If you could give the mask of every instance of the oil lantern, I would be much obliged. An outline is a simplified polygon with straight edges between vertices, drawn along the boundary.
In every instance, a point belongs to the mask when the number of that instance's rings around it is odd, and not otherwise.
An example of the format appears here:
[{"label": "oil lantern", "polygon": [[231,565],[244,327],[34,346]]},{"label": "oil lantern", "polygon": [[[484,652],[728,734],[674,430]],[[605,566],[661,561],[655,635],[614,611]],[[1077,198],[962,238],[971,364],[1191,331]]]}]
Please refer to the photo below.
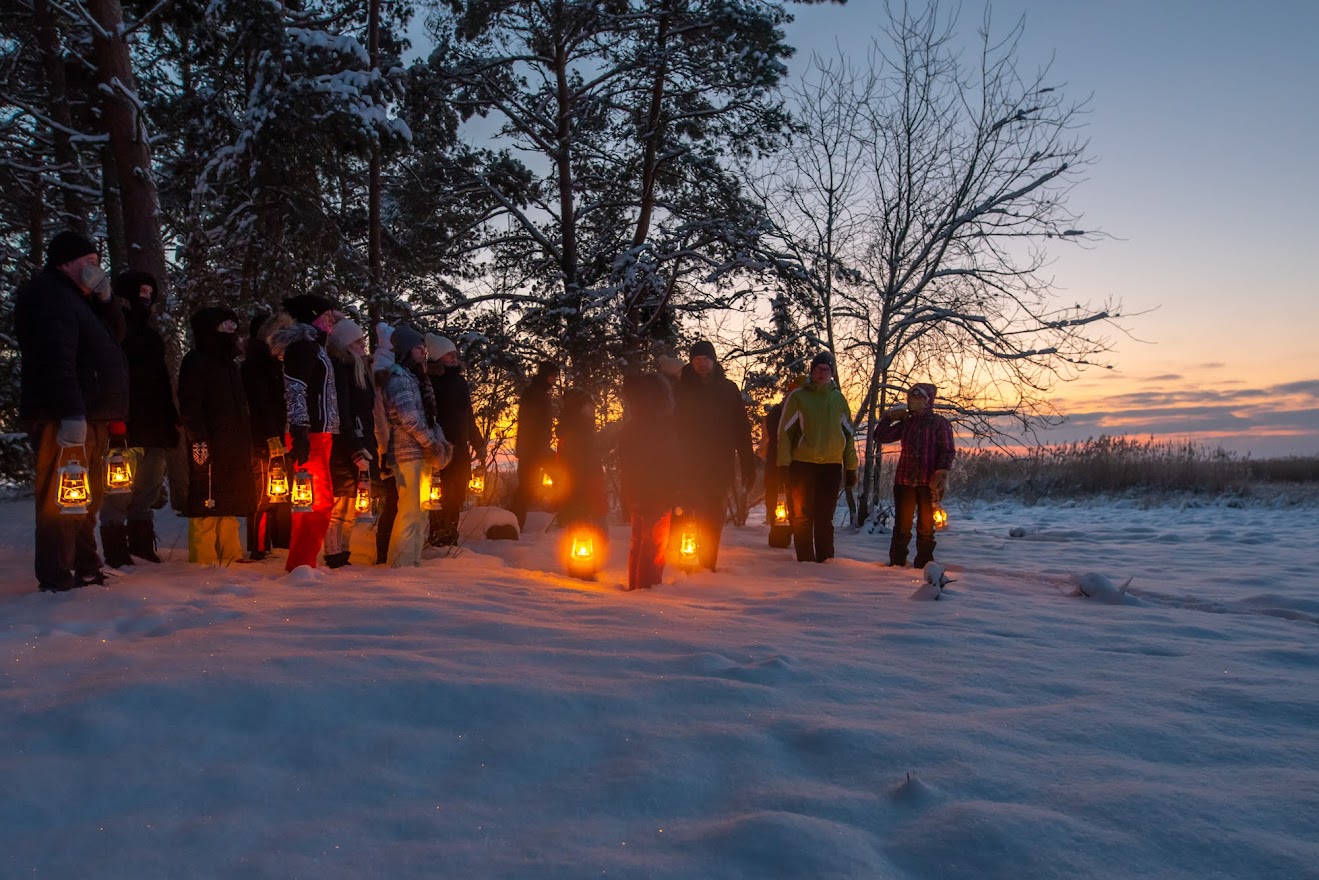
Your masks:
[{"label": "oil lantern", "polygon": [[429,511],[440,510],[442,505],[442,480],[440,471],[436,469],[430,472],[429,480],[423,481],[422,492],[422,509]]},{"label": "oil lantern", "polygon": [[377,518],[375,500],[371,492],[371,483],[368,471],[359,471],[359,477],[357,483],[353,506],[356,522],[374,523]]},{"label": "oil lantern", "polygon": [[568,561],[568,571],[571,576],[583,579],[593,579],[598,569],[598,561],[594,544],[594,537],[590,531],[578,531],[572,536]]},{"label": "oil lantern", "polygon": [[132,457],[122,448],[117,447],[110,449],[105,459],[106,489],[107,494],[126,494],[132,491],[133,480]]},{"label": "oil lantern", "polygon": [[947,527],[949,518],[946,510],[940,504],[933,509],[933,523],[936,530],[940,530]]},{"label": "oil lantern", "polygon": [[472,472],[468,485],[468,489],[471,494],[475,496],[480,497],[484,495],[485,485],[486,469],[484,465],[478,465]]},{"label": "oil lantern", "polygon": [[292,482],[290,497],[292,504],[292,511],[296,513],[305,513],[312,512],[314,505],[314,494],[312,476],[306,469],[300,469],[295,472]]},{"label": "oil lantern", "polygon": [[689,517],[683,524],[680,534],[678,559],[679,567],[689,572],[695,569],[698,563],[698,554],[699,544],[696,523]]},{"label": "oil lantern", "polygon": [[57,502],[61,514],[78,515],[87,513],[87,506],[90,500],[90,486],[88,472],[78,459],[70,459],[57,470]]},{"label": "oil lantern", "polygon": [[269,463],[267,482],[267,494],[271,503],[279,503],[289,500],[290,487],[287,469],[283,456],[272,456]]}]

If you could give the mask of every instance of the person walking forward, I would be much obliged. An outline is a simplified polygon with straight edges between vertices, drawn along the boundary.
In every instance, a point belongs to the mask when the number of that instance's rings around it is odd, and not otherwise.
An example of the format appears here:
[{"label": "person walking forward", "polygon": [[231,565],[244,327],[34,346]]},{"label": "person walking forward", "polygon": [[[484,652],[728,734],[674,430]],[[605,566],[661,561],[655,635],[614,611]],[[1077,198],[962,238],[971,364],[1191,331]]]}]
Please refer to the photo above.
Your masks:
[{"label": "person walking forward", "polygon": [[842,484],[855,485],[857,458],[849,405],[833,380],[833,358],[827,353],[820,353],[812,360],[809,383],[791,393],[785,400],[779,427],[777,462],[784,470],[791,499],[793,538],[797,560],[821,563],[835,556],[834,513]]},{"label": "person walking forward", "polygon": [[949,420],[932,411],[937,387],[928,383],[916,383],[908,391],[906,407],[896,406],[883,413],[873,432],[873,439],[878,443],[901,441],[900,453],[895,473],[894,490],[895,520],[890,550],[889,566],[902,566],[906,564],[914,513],[916,517],[916,554],[912,567],[922,568],[932,560],[935,547],[933,512],[946,487],[947,474],[955,457],[954,436]]}]

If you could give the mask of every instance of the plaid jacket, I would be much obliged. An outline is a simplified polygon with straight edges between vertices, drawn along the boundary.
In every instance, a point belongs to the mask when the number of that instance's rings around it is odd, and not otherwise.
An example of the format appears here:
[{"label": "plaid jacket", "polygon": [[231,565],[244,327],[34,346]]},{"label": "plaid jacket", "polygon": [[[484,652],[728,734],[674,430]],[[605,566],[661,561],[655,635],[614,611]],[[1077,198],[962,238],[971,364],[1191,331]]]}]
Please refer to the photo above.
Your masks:
[{"label": "plaid jacket", "polygon": [[895,485],[928,486],[935,470],[945,470],[951,467],[955,454],[954,440],[951,425],[945,418],[927,409],[918,414],[896,421],[884,419],[874,429],[872,440],[881,443],[901,440],[901,449],[895,473]]}]

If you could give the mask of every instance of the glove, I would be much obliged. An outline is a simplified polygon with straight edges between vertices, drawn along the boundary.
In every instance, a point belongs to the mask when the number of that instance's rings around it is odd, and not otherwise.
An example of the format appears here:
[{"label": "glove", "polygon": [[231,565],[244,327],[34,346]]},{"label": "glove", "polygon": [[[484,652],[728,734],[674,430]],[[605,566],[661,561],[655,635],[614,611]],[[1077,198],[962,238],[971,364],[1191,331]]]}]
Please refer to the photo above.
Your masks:
[{"label": "glove", "polygon": [[855,488],[857,481],[857,471],[854,469],[849,469],[845,471],[844,484],[845,488],[849,490]]},{"label": "glove", "polygon": [[198,441],[191,444],[191,450],[192,458],[196,465],[200,467],[206,465],[209,460],[209,448],[207,443],[203,441]]},{"label": "glove", "polygon": [[117,438],[122,441],[127,436],[127,424],[123,421],[112,421],[108,423],[108,433],[112,441]]},{"label": "glove", "polygon": [[359,449],[353,453],[352,460],[355,466],[360,470],[368,470],[373,457],[365,449]]},{"label": "glove", "polygon": [[268,437],[266,441],[268,451],[271,456],[279,456],[284,454],[287,450],[282,437]]},{"label": "glove", "polygon": [[87,424],[85,418],[81,417],[62,419],[56,438],[59,446],[65,448],[85,445],[87,434]]},{"label": "glove", "polygon": [[392,478],[392,471],[389,456],[387,452],[380,452],[379,455],[380,460],[379,471],[380,478],[383,480]]},{"label": "glove", "polygon": [[944,469],[940,469],[933,472],[930,485],[931,495],[932,499],[936,504],[940,502],[946,490],[948,470]]},{"label": "glove", "polygon": [[100,303],[107,303],[111,300],[112,290],[108,274],[96,264],[89,264],[83,266],[80,272],[80,281],[84,288],[91,292]]},{"label": "glove", "polygon": [[454,452],[454,445],[446,440],[440,440],[434,447],[439,469],[443,469],[449,465],[453,458]]},{"label": "glove", "polygon": [[291,457],[294,465],[300,465],[310,460],[310,449],[309,428],[305,425],[294,425],[289,428],[292,440],[291,449]]}]

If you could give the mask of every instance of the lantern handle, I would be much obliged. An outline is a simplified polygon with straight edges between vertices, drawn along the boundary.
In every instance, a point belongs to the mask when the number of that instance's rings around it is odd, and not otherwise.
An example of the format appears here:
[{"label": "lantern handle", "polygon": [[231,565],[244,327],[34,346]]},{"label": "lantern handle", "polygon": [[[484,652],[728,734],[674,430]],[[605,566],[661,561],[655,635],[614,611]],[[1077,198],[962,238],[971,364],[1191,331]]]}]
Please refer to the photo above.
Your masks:
[{"label": "lantern handle", "polygon": [[90,461],[87,457],[85,444],[78,444],[75,446],[60,446],[56,464],[57,468],[66,462],[66,455],[69,450],[77,449],[81,451],[82,455],[82,459],[76,458],[71,460],[81,463],[84,460]]}]

